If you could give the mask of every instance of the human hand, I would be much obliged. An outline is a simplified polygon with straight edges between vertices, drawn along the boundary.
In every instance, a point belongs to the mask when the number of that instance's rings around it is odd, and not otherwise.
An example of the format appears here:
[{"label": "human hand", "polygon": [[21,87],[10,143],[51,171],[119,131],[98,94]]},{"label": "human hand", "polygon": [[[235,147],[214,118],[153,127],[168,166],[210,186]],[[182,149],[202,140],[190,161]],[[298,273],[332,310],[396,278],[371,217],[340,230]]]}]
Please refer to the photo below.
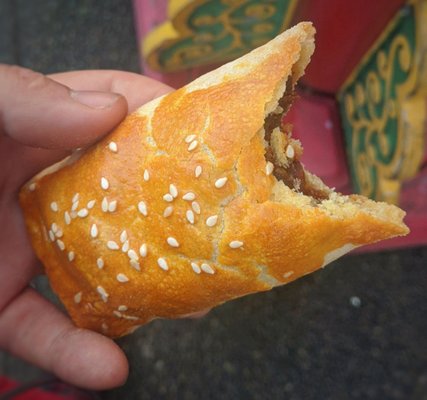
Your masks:
[{"label": "human hand", "polygon": [[137,74],[115,71],[79,71],[52,75],[48,77],[23,68],[0,65],[0,297],[0,348],[10,352],[53,373],[62,379],[78,386],[99,390],[118,386],[127,379],[128,365],[125,355],[113,341],[97,333],[76,328],[68,318],[44,298],[28,286],[32,278],[41,272],[27,236],[22,214],[18,202],[18,192],[23,183],[45,167],[65,157],[73,149],[91,144],[110,131],[130,112],[142,104],[171,90],[168,86]]}]

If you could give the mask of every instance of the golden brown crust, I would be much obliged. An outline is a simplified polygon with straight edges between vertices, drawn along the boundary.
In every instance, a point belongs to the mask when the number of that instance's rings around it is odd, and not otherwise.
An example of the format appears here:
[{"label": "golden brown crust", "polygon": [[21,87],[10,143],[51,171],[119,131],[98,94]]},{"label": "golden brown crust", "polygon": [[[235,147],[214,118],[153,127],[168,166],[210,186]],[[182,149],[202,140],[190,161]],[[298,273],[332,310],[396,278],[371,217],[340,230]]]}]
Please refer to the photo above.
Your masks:
[{"label": "golden brown crust", "polygon": [[[143,107],[124,121],[112,134],[58,171],[36,178],[22,189],[20,197],[34,249],[45,266],[52,285],[77,325],[117,337],[154,318],[174,318],[215,306],[228,300],[288,282],[321,267],[334,258],[336,249],[362,245],[408,232],[402,221],[403,213],[395,207],[340,197],[341,206],[333,200],[314,207],[306,197],[281,186],[272,175],[267,175],[263,134],[263,124],[266,113],[272,110],[283,92],[287,77],[292,74],[293,82],[302,74],[312,52],[314,28],[303,22],[260,49],[197,80],[188,86]],[[109,186],[100,187],[103,176]],[[173,198],[174,186],[178,191],[177,198]]]}]

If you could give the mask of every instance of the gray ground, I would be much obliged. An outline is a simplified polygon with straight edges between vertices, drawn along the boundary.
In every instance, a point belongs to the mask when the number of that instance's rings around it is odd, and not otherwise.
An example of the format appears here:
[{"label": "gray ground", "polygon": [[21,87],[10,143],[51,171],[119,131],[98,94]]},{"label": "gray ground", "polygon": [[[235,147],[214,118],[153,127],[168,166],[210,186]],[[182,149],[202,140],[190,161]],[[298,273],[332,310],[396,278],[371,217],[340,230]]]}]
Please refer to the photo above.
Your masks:
[{"label": "gray ground", "polygon": [[[229,303],[215,310],[201,320],[157,321],[119,342],[128,355],[131,363],[131,373],[128,383],[122,388],[101,394],[106,399],[404,399],[427,399],[427,247],[379,254],[351,256],[336,262],[326,269],[282,288]],[[46,73],[85,68],[110,68],[138,71],[138,60],[130,2],[114,0],[93,1],[49,0],[0,0],[0,62],[17,63]],[[41,371],[0,352],[0,373],[27,382],[45,374]]]}]

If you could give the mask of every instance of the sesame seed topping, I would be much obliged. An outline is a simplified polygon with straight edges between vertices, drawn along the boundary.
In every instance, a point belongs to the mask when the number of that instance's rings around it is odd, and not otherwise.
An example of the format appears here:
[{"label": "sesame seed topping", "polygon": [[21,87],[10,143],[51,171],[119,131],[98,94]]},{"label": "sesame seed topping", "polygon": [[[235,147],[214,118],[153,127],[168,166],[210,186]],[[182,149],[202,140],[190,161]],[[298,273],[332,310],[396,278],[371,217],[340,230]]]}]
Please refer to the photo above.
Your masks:
[{"label": "sesame seed topping", "polygon": [[127,311],[128,309],[128,307],[124,305],[119,305],[118,307],[118,311],[123,312]]},{"label": "sesame seed topping", "polygon": [[193,270],[196,274],[200,274],[201,272],[201,270],[198,264],[194,262],[191,262],[191,266]]},{"label": "sesame seed topping", "polygon": [[83,208],[77,212],[77,215],[82,218],[83,218],[87,216],[88,216],[89,212],[86,208]]},{"label": "sesame seed topping", "polygon": [[129,280],[129,279],[125,274],[121,273],[118,273],[116,277],[117,281],[121,282],[122,283],[128,282]]},{"label": "sesame seed topping", "polygon": [[129,249],[130,245],[129,246],[129,242],[130,241],[126,240],[123,245],[122,248],[122,252],[127,253]]},{"label": "sesame seed topping", "polygon": [[197,140],[193,140],[189,145],[188,147],[188,151],[190,151],[190,152],[194,150],[197,146],[198,145],[198,141]]},{"label": "sesame seed topping", "polygon": [[97,291],[100,295],[103,301],[106,302],[107,302],[109,296],[105,289],[101,286],[97,286]]},{"label": "sesame seed topping", "polygon": [[188,135],[185,139],[185,142],[188,143],[192,142],[196,137],[196,135],[194,134],[190,134],[192,135]]},{"label": "sesame seed topping", "polygon": [[94,206],[96,202],[96,200],[90,200],[87,204],[87,208],[90,209],[92,209]]},{"label": "sesame seed topping", "polygon": [[72,209],[72,211],[76,211],[78,207],[79,203],[79,200],[76,200],[76,201],[72,203],[71,211]]},{"label": "sesame seed topping", "polygon": [[202,171],[202,168],[199,164],[197,167],[196,165],[195,172],[195,177],[197,178],[201,175]]},{"label": "sesame seed topping", "polygon": [[53,231],[52,230],[48,230],[50,231],[48,232],[50,240],[53,242],[55,241],[55,235]]},{"label": "sesame seed topping", "polygon": [[158,266],[162,269],[166,271],[170,268],[169,267],[165,259],[163,258],[158,258],[157,260]]},{"label": "sesame seed topping", "polygon": [[75,193],[72,199],[72,203],[78,202],[79,200],[79,193]]},{"label": "sesame seed topping", "polygon": [[98,229],[96,224],[93,224],[91,227],[90,232],[90,236],[91,234],[92,238],[96,238],[98,235]]},{"label": "sesame seed topping", "polygon": [[108,210],[108,201],[106,197],[104,197],[101,204],[101,208],[103,212],[107,212]]},{"label": "sesame seed topping", "polygon": [[74,301],[77,305],[78,304],[81,302],[82,298],[82,292],[79,292],[75,294],[74,297]]},{"label": "sesame seed topping", "polygon": [[196,214],[200,214],[201,211],[199,203],[197,201],[193,201],[192,204],[192,208]]},{"label": "sesame seed topping", "polygon": [[186,217],[189,223],[194,224],[195,220],[193,211],[191,210],[187,210],[186,213]]},{"label": "sesame seed topping", "polygon": [[291,159],[293,159],[295,155],[295,151],[292,145],[289,144],[286,149],[286,156]]},{"label": "sesame seed topping", "polygon": [[72,251],[71,250],[68,254],[68,259],[71,263],[73,261],[75,257],[75,253]]},{"label": "sesame seed topping", "polygon": [[193,192],[190,192],[186,193],[183,197],[182,196],[183,200],[189,201],[193,201],[196,197],[196,196]]},{"label": "sesame seed topping", "polygon": [[172,214],[173,210],[173,206],[169,206],[167,207],[166,207],[163,213],[163,217],[167,218],[168,217]]},{"label": "sesame seed topping", "polygon": [[210,227],[211,227],[215,226],[218,220],[218,215],[211,215],[213,216],[209,216],[206,220],[206,225]]},{"label": "sesame seed topping", "polygon": [[102,323],[101,327],[102,327],[103,332],[107,332],[108,330],[108,325],[106,323]]},{"label": "sesame seed topping", "polygon": [[147,245],[145,243],[140,246],[139,252],[141,256],[142,257],[146,257],[147,255]]},{"label": "sesame seed topping", "polygon": [[29,189],[30,191],[34,191],[36,189],[36,185],[34,182],[29,185]]},{"label": "sesame seed topping", "polygon": [[121,243],[123,243],[127,240],[128,236],[126,230],[123,230],[120,235],[120,239]]},{"label": "sesame seed topping", "polygon": [[107,247],[111,250],[118,250],[119,248],[118,244],[114,241],[108,241],[107,243]]},{"label": "sesame seed topping", "polygon": [[143,178],[146,182],[147,181],[150,179],[150,174],[148,170],[146,169],[145,169],[143,174]]},{"label": "sesame seed topping", "polygon": [[138,256],[136,252],[134,251],[136,250],[130,249],[127,253],[128,257],[131,259],[138,260]]},{"label": "sesame seed topping", "polygon": [[110,142],[108,146],[111,151],[115,153],[118,151],[118,148],[116,143],[112,141],[113,142]]},{"label": "sesame seed topping", "polygon": [[163,200],[167,201],[168,202],[172,202],[174,198],[173,197],[170,193],[168,193],[163,196]]},{"label": "sesame seed topping", "polygon": [[56,223],[52,223],[51,228],[52,232],[55,233],[56,233],[58,229],[58,225]]},{"label": "sesame seed topping", "polygon": [[206,263],[202,263],[201,268],[201,270],[205,272],[206,273],[210,274],[214,274],[215,272],[213,268],[208,264]]},{"label": "sesame seed topping", "polygon": [[57,243],[57,245],[61,251],[64,251],[65,249],[65,245],[63,241],[59,239],[58,239],[56,243]]},{"label": "sesame seed topping", "polygon": [[56,232],[55,231],[55,235],[57,238],[61,238],[63,236],[63,232],[62,229],[58,228]]},{"label": "sesame seed topping", "polygon": [[64,216],[65,223],[68,225],[71,223],[71,218],[69,213],[67,212],[69,211],[65,211]]},{"label": "sesame seed topping", "polygon": [[128,315],[122,315],[123,318],[128,320],[132,320],[134,321],[139,319],[139,318],[134,316]]},{"label": "sesame seed topping", "polygon": [[140,271],[140,265],[138,261],[139,260],[131,259],[130,258],[130,263],[131,267],[139,271]]},{"label": "sesame seed topping", "polygon": [[113,212],[116,211],[117,207],[117,200],[114,200],[110,202],[108,206],[108,210],[109,212]]},{"label": "sesame seed topping", "polygon": [[70,214],[71,219],[75,219],[77,216],[77,212],[75,211],[71,211]]},{"label": "sesame seed topping", "polygon": [[58,206],[56,202],[51,202],[50,207],[52,211],[57,212],[58,210]]},{"label": "sesame seed topping", "polygon": [[144,201],[140,201],[138,204],[138,209],[141,214],[145,216],[147,216],[147,207],[145,202]]},{"label": "sesame seed topping", "polygon": [[101,257],[97,259],[97,265],[99,269],[102,269],[104,266],[104,262],[102,258]]},{"label": "sesame seed topping", "polygon": [[285,279],[290,277],[290,276],[294,274],[294,271],[289,271],[285,273],[284,272],[283,276]]},{"label": "sesame seed topping", "polygon": [[243,242],[236,240],[229,242],[229,247],[233,249],[235,249],[239,248],[243,246]]},{"label": "sesame seed topping", "polygon": [[107,190],[109,187],[109,182],[105,177],[101,177],[101,187],[103,190]]},{"label": "sesame seed topping", "polygon": [[122,316],[122,313],[116,310],[113,310],[113,315],[114,315],[119,318],[123,317]]},{"label": "sesame seed topping", "polygon": [[215,183],[215,187],[218,188],[222,188],[226,183],[228,179],[227,177],[223,177],[218,179],[217,179]]},{"label": "sesame seed topping", "polygon": [[274,164],[269,161],[268,161],[266,165],[265,172],[267,176],[272,174],[271,173],[273,172],[274,168]]},{"label": "sesame seed topping", "polygon": [[169,187],[169,191],[173,198],[176,198],[178,195],[178,191],[175,185],[174,184],[170,184]]},{"label": "sesame seed topping", "polygon": [[173,237],[168,237],[167,239],[167,243],[172,247],[179,247],[179,242]]}]

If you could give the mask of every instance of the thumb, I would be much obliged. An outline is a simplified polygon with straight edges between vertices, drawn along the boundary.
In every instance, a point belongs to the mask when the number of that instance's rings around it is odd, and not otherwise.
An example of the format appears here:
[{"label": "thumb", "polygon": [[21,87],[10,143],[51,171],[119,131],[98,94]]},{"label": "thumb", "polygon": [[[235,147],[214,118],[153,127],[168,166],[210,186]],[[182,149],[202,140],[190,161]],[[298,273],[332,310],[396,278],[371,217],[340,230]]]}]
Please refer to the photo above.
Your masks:
[{"label": "thumb", "polygon": [[0,134],[5,134],[17,141],[28,146],[57,149],[70,149],[85,146],[92,143],[112,129],[127,115],[127,102],[123,96],[109,92],[87,91],[74,91],[67,87],[58,83],[39,73],[21,67],[0,65]]}]

